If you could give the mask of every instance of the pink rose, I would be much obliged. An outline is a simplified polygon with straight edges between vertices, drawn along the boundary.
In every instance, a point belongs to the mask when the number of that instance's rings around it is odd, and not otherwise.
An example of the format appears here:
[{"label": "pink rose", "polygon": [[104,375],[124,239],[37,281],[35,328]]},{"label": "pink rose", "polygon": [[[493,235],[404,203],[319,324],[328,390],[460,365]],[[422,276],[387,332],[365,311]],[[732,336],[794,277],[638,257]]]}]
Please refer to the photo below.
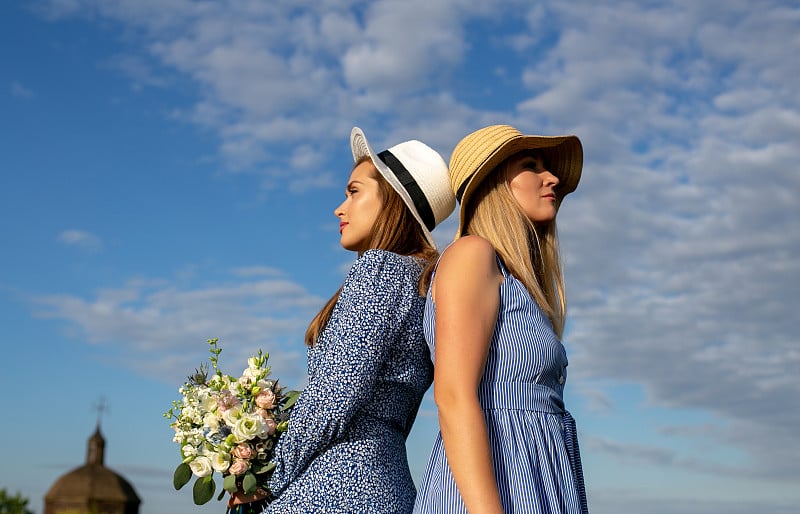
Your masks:
[{"label": "pink rose", "polygon": [[255,409],[255,413],[260,416],[265,420],[274,419],[274,418],[273,414],[269,411],[262,408],[257,408],[259,409]]},{"label": "pink rose", "polygon": [[267,427],[267,431],[270,436],[274,434],[276,430],[276,423],[274,419],[270,418],[271,419],[265,419],[265,423]]},{"label": "pink rose", "polygon": [[232,454],[236,457],[240,459],[250,459],[253,455],[253,450],[250,445],[245,443],[246,444],[240,444],[233,449]]},{"label": "pink rose", "polygon": [[236,476],[242,475],[248,470],[249,464],[244,460],[239,459],[235,459],[231,465],[228,470],[231,474],[238,475]]},{"label": "pink rose", "polygon": [[255,402],[258,407],[265,409],[273,409],[275,400],[275,395],[273,391],[267,389],[259,392],[255,399]]}]

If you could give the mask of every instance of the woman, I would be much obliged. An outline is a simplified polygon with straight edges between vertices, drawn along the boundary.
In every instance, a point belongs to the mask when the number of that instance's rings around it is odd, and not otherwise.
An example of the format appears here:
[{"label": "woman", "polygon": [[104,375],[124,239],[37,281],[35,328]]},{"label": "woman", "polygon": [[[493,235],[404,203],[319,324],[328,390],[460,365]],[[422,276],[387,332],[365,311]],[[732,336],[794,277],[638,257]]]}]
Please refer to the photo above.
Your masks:
[{"label": "woman", "polygon": [[[265,508],[267,513],[309,513],[313,512],[396,513],[411,512],[416,494],[407,460],[405,441],[413,423],[422,397],[432,380],[432,364],[421,326],[427,280],[422,275],[424,267],[438,256],[430,231],[453,211],[456,202],[448,184],[447,166],[439,154],[419,141],[407,141],[376,155],[359,128],[352,129],[351,144],[355,164],[345,190],[345,201],[336,209],[343,248],[359,254],[343,284],[312,321],[307,331],[309,382],[292,411],[288,430],[280,438],[275,454],[276,467],[269,484],[273,497]],[[253,510],[253,505],[234,506],[233,512]]]},{"label": "woman", "polygon": [[582,148],[577,136],[525,136],[511,126],[501,125],[482,128],[461,140],[454,150],[450,164],[450,182],[460,203],[460,223],[455,242],[439,258],[426,303],[425,332],[435,358],[434,396],[439,412],[440,430],[416,499],[415,513],[500,513],[587,514],[587,508],[574,421],[564,408],[562,395],[568,361],[560,340],[564,326],[566,306],[555,224],[556,213],[565,195],[576,189],[582,169]]}]

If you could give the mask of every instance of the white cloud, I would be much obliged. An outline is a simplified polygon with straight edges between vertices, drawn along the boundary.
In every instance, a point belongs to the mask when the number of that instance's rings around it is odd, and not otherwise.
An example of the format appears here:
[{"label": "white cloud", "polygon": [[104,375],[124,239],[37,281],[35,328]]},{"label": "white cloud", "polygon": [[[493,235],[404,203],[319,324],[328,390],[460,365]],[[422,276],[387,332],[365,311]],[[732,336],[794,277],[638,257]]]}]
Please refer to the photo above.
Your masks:
[{"label": "white cloud", "polygon": [[[134,280],[117,289],[97,290],[91,299],[63,294],[41,295],[33,299],[38,317],[63,321],[71,336],[102,347],[114,347],[119,355],[121,365],[135,369],[140,373],[158,378],[183,376],[206,357],[205,340],[218,336],[227,356],[226,361],[238,366],[258,348],[271,352],[283,367],[281,372],[296,382],[305,379],[303,335],[307,324],[323,300],[310,294],[301,286],[275,275],[277,270],[262,268],[234,269],[236,275],[251,277],[258,275],[271,277],[216,286],[203,289],[184,289],[164,281]],[[160,357],[154,361],[151,357],[156,350]]]},{"label": "white cloud", "polygon": [[34,95],[33,91],[23,85],[17,81],[12,81],[10,87],[10,92],[12,96],[22,98],[32,98]]},{"label": "white cloud", "polygon": [[[316,3],[309,9],[278,2],[239,2],[197,3],[178,0],[163,2],[77,0],[70,2],[52,0],[39,7],[51,20],[67,16],[103,17],[136,29],[144,53],[137,55],[115,55],[112,60],[138,84],[162,86],[167,83],[162,74],[171,70],[182,74],[198,84],[198,96],[192,108],[172,115],[213,128],[220,136],[220,152],[231,169],[258,169],[270,176],[293,165],[283,148],[294,143],[312,145],[323,153],[345,141],[354,121],[368,122],[379,112],[395,117],[395,122],[380,121],[380,128],[390,131],[410,119],[419,119],[424,106],[448,114],[427,121],[428,131],[443,139],[460,131],[450,116],[451,96],[439,93],[449,70],[463,58],[464,49],[458,20],[479,7],[448,2],[370,2],[333,1]],[[294,190],[303,191],[319,180],[311,177],[295,177]]]},{"label": "white cloud", "polygon": [[340,184],[343,181],[334,177],[332,173],[322,172],[315,176],[307,176],[291,180],[288,187],[289,191],[296,193],[302,193],[311,189],[315,189],[330,188]]},{"label": "white cloud", "polygon": [[321,154],[318,149],[311,145],[299,145],[292,150],[291,161],[293,167],[300,169],[309,169],[315,167],[319,167],[320,163],[324,162],[325,156]]},{"label": "white cloud", "polygon": [[74,229],[68,229],[70,230],[65,230],[58,234],[57,240],[62,243],[69,246],[75,246],[86,250],[95,251],[101,250],[103,246],[102,240],[97,236],[87,231]]},{"label": "white cloud", "polygon": [[[353,43],[343,55],[342,64],[345,79],[354,91],[359,92],[366,90],[379,94],[383,91],[392,96],[409,92],[419,92],[438,83],[439,74],[446,73],[449,66],[458,62],[464,50],[464,43],[461,33],[460,14],[453,3],[443,1],[413,0],[404,2],[381,1],[370,4],[364,17],[365,21],[361,38]],[[386,109],[392,110],[387,102]]]},{"label": "white cloud", "polygon": [[271,276],[281,276],[284,272],[275,268],[264,266],[252,266],[248,267],[243,267],[234,269],[233,274],[240,277]]},{"label": "white cloud", "polygon": [[169,80],[159,75],[157,71],[153,70],[150,63],[138,56],[121,54],[123,55],[112,56],[107,66],[118,70],[125,75],[133,80],[132,89],[140,90],[143,86],[164,88],[170,84]]}]

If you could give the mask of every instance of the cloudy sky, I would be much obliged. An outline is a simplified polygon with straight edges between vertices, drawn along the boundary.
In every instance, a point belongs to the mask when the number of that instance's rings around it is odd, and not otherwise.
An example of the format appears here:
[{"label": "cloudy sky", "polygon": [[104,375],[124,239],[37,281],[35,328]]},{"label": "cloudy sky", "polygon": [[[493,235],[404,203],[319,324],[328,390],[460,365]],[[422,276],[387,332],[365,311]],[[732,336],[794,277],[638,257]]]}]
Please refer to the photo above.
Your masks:
[{"label": "cloudy sky", "polygon": [[[570,358],[567,406],[578,421],[590,507],[593,514],[795,513],[800,499],[800,378],[799,322],[793,313],[800,284],[800,166],[800,8],[796,1],[748,0],[707,1],[355,0],[36,0],[0,2],[0,235],[7,248],[0,255],[0,325],[4,331],[2,384],[7,400],[0,431],[0,487],[28,496],[36,513],[55,478],[82,464],[101,398],[110,406],[102,418],[107,465],[128,477],[143,498],[142,514],[222,512],[221,504],[193,507],[190,491],[170,488],[178,451],[163,413],[185,377],[206,358],[206,338],[222,339],[222,367],[236,375],[258,347],[270,352],[275,375],[290,385],[302,385],[306,371],[302,335],[309,319],[338,286],[354,256],[340,248],[334,215],[350,168],[349,130],[360,125],[377,148],[417,137],[448,156],[460,138],[485,124],[509,123],[528,133],[579,135],[587,155],[580,187],[563,205],[559,223],[567,277],[570,317],[564,340]],[[419,479],[437,429],[434,404],[428,394],[408,445],[412,471]],[[441,245],[449,242],[457,224],[453,216],[434,232]]]}]

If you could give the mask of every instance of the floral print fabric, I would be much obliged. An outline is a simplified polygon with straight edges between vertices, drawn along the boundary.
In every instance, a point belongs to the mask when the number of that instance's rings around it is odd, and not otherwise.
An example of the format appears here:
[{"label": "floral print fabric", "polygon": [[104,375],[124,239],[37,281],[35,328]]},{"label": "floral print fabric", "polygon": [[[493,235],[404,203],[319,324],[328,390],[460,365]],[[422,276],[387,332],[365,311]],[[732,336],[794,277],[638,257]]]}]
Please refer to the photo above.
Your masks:
[{"label": "floral print fabric", "polygon": [[416,493],[407,462],[405,441],[416,416],[423,394],[432,382],[432,366],[422,327],[424,300],[418,293],[418,282],[423,264],[414,258],[379,250],[368,250],[354,263],[347,276],[329,322],[315,346],[308,348],[309,382],[293,410],[288,431],[281,437],[275,452],[277,465],[269,486],[277,497],[264,512],[273,513],[346,512],[370,514],[411,512]]}]

